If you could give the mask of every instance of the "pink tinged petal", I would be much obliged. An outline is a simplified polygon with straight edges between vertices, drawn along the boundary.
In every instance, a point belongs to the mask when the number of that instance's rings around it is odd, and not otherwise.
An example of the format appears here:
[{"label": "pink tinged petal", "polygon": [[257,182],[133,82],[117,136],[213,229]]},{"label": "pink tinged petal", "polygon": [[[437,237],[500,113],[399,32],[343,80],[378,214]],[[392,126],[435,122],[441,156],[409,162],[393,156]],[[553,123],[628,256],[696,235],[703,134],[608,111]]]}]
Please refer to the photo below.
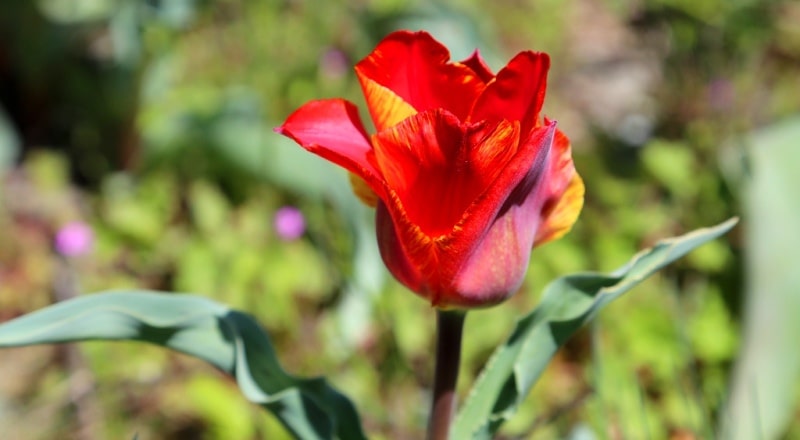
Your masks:
[{"label": "pink tinged petal", "polygon": [[522,180],[517,183],[483,237],[478,240],[472,252],[459,269],[454,284],[454,291],[458,294],[447,298],[447,304],[453,307],[465,307],[488,306],[501,302],[518,290],[526,273],[537,230],[542,223],[541,212],[549,194],[547,184],[550,174],[551,150],[556,126],[552,125],[535,130],[527,149],[536,152],[536,156]]},{"label": "pink tinged petal", "polygon": [[386,104],[397,105],[396,99],[387,99],[384,93],[376,94],[374,84],[382,86],[420,112],[437,108],[443,108],[454,114],[461,120],[465,119],[475,99],[484,88],[484,83],[472,69],[459,63],[451,63],[448,49],[425,32],[398,31],[389,35],[364,59],[356,65],[356,71],[365,93],[370,111],[380,130],[391,125],[383,123]]},{"label": "pink tinged petal", "polygon": [[532,234],[524,234],[523,228],[537,228],[536,217],[522,226],[518,224],[524,215],[518,215],[519,207],[514,207],[496,220],[473,254],[465,263],[456,279],[454,291],[459,295],[448,298],[449,307],[487,307],[502,302],[518,290],[521,285],[528,267],[532,242]]},{"label": "pink tinged petal", "polygon": [[544,53],[526,51],[518,54],[498,73],[494,81],[488,84],[486,88],[476,101],[468,121],[494,120],[501,119],[521,121],[521,126],[523,137],[537,124],[545,96],[547,74],[550,64],[549,56]]},{"label": "pink tinged petal", "polygon": [[385,193],[380,171],[374,164],[374,152],[354,104],[342,99],[313,100],[301,107],[289,116],[282,126],[278,127],[275,131],[292,139],[309,151],[335,163],[362,178],[379,196]]}]

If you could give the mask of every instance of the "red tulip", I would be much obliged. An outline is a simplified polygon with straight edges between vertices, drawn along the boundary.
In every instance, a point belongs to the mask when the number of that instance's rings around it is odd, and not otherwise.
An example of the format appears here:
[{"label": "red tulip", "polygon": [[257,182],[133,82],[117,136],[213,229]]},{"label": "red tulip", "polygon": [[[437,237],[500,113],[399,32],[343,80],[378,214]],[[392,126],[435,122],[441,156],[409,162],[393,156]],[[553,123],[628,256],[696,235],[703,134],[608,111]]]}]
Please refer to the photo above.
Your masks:
[{"label": "red tulip", "polygon": [[573,165],[568,138],[556,128],[556,122],[541,118],[549,59],[547,54],[528,51],[519,53],[495,76],[476,52],[463,62],[451,62],[448,50],[427,33],[402,31],[390,34],[355,68],[377,133],[368,135],[353,104],[343,99],[314,100],[297,109],[276,131],[289,137],[308,150],[351,171],[356,194],[377,207],[376,222],[379,249],[386,265],[398,280],[439,308],[465,308],[489,306],[503,301],[520,287],[527,268],[532,247],[564,235],[576,220],[583,203],[584,186]]}]

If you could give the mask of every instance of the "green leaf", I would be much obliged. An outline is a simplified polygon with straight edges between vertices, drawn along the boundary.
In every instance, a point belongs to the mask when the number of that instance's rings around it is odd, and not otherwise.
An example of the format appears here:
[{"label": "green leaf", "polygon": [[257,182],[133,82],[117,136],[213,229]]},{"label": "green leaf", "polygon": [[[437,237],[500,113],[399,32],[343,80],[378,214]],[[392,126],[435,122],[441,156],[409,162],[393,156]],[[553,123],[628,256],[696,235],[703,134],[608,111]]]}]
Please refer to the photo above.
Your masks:
[{"label": "green leaf", "polygon": [[84,296],[60,303],[0,325],[0,347],[93,340],[137,340],[164,346],[205,360],[233,376],[247,399],[271,411],[295,437],[303,439],[365,439],[359,418],[352,403],[322,378],[302,379],[287,374],[279,364],[269,337],[251,316],[202,297],[183,294],[165,294],[143,291],[119,291]]},{"label": "green leaf", "polygon": [[571,275],[555,280],[546,287],[541,303],[536,309],[519,320],[508,341],[495,351],[468,396],[454,423],[451,433],[451,439],[489,439],[499,428],[501,424],[513,415],[558,349],[576,331],[593,317],[603,307],[650,276],[655,272],[699,246],[728,232],[739,220],[734,218],[711,228],[700,229],[682,236],[661,241],[652,248],[639,253],[625,266],[611,274],[587,273]]},{"label": "green leaf", "polygon": [[726,412],[720,419],[720,438],[735,440],[788,438],[786,429],[796,417],[797,405],[797,385],[800,374],[800,352],[797,348],[800,323],[796,315],[800,307],[800,273],[797,269],[797,253],[800,248],[800,236],[797,232],[800,221],[800,199],[792,191],[800,186],[800,151],[796,142],[800,134],[800,117],[796,116],[754,132],[746,141],[749,170],[749,179],[744,179],[743,206],[745,218],[744,236],[746,293],[742,344],[731,381],[731,390],[726,403]]}]

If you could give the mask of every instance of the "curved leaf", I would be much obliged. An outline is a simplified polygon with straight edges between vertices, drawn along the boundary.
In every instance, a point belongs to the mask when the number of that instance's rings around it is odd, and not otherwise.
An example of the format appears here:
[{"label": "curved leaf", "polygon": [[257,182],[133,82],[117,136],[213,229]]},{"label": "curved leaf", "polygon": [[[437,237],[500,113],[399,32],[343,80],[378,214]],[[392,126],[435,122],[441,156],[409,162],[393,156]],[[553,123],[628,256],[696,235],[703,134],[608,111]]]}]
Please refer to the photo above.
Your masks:
[{"label": "curved leaf", "polygon": [[93,340],[135,340],[161,345],[203,359],[233,376],[247,398],[272,412],[295,437],[303,439],[365,439],[359,418],[352,403],[322,378],[304,379],[294,377],[285,372],[279,364],[269,337],[251,316],[198,296],[140,291],[117,291],[84,296],[50,306],[0,325],[0,347]]},{"label": "curved leaf", "polygon": [[700,229],[682,236],[661,241],[652,248],[639,253],[625,266],[611,274],[586,273],[567,276],[554,281],[546,287],[541,304],[530,313],[519,320],[509,339],[494,352],[469,394],[453,425],[450,439],[490,439],[501,424],[513,415],[558,349],[571,335],[592,318],[603,307],[660,269],[704,243],[720,236],[730,230],[739,220],[734,218],[711,228]]}]

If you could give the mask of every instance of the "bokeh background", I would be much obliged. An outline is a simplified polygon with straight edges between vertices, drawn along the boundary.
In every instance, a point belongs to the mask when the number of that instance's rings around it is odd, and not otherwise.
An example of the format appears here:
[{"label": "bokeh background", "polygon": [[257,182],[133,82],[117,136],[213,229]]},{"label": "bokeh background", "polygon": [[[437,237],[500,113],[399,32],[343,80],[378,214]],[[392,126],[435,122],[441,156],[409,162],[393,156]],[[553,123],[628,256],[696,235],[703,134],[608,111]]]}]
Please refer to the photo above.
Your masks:
[{"label": "bokeh background", "polygon": [[[423,437],[431,381],[434,311],[386,274],[376,250],[371,212],[353,197],[344,173],[272,132],[288,113],[309,99],[344,96],[364,107],[351,66],[394,29],[427,29],[462,60],[477,46],[494,70],[521,49],[546,50],[553,59],[545,111],[572,140],[576,165],[587,186],[586,206],[572,234],[535,250],[526,283],[515,297],[497,308],[474,312],[468,317],[460,389],[467,390],[494,347],[503,340],[521,313],[532,308],[547,281],[573,271],[612,270],[658,239],[741,215],[743,221],[729,236],[701,248],[614,304],[561,351],[516,417],[501,430],[503,439],[599,439],[800,438],[800,322],[800,281],[795,262],[800,243],[800,5],[797,1],[717,0],[416,0],[313,1],[309,0],[7,0],[0,7],[0,319],[6,320],[75,294],[130,287],[199,293],[254,314],[271,333],[285,367],[298,375],[324,375],[354,399],[372,439],[413,439]],[[0,438],[281,439],[287,436],[271,416],[243,400],[232,381],[195,359],[142,344],[93,342],[72,346],[43,346],[0,351]],[[91,227],[93,246],[68,257],[53,241],[60,230],[76,220]],[[288,205],[302,213],[304,228],[280,215]]]}]

